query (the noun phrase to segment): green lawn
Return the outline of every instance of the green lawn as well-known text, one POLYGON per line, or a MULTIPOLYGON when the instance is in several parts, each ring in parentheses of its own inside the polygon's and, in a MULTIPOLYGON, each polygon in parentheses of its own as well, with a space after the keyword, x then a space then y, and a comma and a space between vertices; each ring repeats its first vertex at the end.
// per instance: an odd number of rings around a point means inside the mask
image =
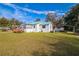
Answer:
POLYGON ((0 55, 5 55, 3 56, 8 55, 6 56, 11 55, 9 56, 13 55, 12 56, 16 55, 17 56, 22 55, 26 56, 27 55, 79 55, 79 37, 75 35, 64 33, 19 33, 5 32, 0 32, 0 55))

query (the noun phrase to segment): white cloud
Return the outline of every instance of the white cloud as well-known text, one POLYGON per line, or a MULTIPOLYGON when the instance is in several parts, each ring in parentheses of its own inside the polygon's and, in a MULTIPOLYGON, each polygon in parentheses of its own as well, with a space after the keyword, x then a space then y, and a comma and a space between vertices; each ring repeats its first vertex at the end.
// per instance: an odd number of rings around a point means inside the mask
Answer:
POLYGON ((15 9, 15 10, 19 9, 29 12, 37 14, 44 14, 45 15, 49 13, 56 13, 56 11, 40 11, 27 8, 23 8, 15 5, 13 4, 5 4, 3 5, 7 5, 15 9))
POLYGON ((62 16, 66 14, 62 12, 63 13, 57 13, 57 15, 62 16))
POLYGON ((3 4, 11 7, 15 9, 16 10, 17 9, 15 5, 9 3, 5 3, 3 4))
POLYGON ((19 9, 22 9, 20 8, 15 5, 9 3, 5 3, 7 4, 3 4, 9 6, 15 9, 15 11, 13 15, 12 13, 13 18, 21 18, 25 16, 26 14, 25 13, 21 13, 19 9))
POLYGON ((49 13, 56 13, 56 11, 40 11, 27 8, 19 8, 25 11, 37 14, 44 14, 45 15, 49 13))
POLYGON ((6 5, 15 9, 15 13, 11 15, 14 17, 18 16, 18 12, 19 12, 17 7, 15 5, 8 3, 4 3, 4 5, 6 5))
POLYGON ((38 14, 42 14, 47 15, 49 13, 57 13, 59 15, 64 15, 64 13, 63 12, 58 10, 54 11, 40 11, 27 8, 23 8, 13 4, 7 3, 5 4, 3 4, 9 6, 15 9, 16 10, 15 13, 17 13, 19 9, 20 9, 27 12, 38 14))
POLYGON ((55 13, 60 16, 60 15, 64 15, 64 13, 57 10, 55 11, 40 11, 27 8, 28 7, 24 8, 20 7, 14 4, 8 4, 10 3, 6 4, 3 4, 9 6, 15 9, 15 13, 13 14, 11 14, 11 16, 17 19, 26 19, 23 21, 27 20, 31 21, 29 20, 33 19, 32 16, 27 16, 27 13, 26 12, 35 13, 35 14, 39 14, 42 15, 40 14, 47 15, 49 13, 55 13), (24 12, 26 13, 25 14, 20 12, 20 10, 26 11, 24 12))

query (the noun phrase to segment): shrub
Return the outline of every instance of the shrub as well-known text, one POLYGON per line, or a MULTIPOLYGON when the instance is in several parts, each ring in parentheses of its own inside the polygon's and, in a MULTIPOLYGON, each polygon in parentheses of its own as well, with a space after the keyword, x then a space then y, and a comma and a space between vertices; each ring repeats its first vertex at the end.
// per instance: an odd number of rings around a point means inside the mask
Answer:
POLYGON ((50 33, 53 33, 53 31, 50 31, 50 33))
POLYGON ((12 30, 14 31, 12 32, 17 33, 22 33, 24 31, 21 29, 17 28, 12 30))

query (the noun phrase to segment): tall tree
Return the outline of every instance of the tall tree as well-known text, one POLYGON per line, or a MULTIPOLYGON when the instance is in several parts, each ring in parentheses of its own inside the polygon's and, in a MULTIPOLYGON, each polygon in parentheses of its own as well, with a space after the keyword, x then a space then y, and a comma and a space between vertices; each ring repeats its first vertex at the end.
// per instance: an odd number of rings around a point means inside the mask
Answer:
POLYGON ((18 26, 22 24, 22 22, 18 20, 17 20, 14 18, 13 17, 10 21, 11 26, 12 28, 16 28, 18 26))
POLYGON ((64 16, 63 16, 59 18, 58 23, 60 26, 64 26, 64 16))
POLYGON ((12 28, 14 25, 14 27, 18 26, 22 24, 22 22, 13 18, 14 19, 7 19, 3 17, 1 18, 0 19, 0 27, 8 27, 12 28))
POLYGON ((55 32, 55 29, 57 25, 56 14, 52 13, 48 13, 46 17, 46 21, 45 19, 46 22, 50 21, 52 24, 53 28, 53 32, 55 32))
POLYGON ((1 27, 5 27, 8 26, 8 22, 9 23, 7 19, 3 17, 0 19, 0 25, 1 27))
POLYGON ((76 28, 79 28, 79 4, 77 4, 77 5, 72 7, 71 9, 66 15, 64 19, 65 19, 65 25, 68 26, 70 27, 68 28, 72 27, 74 32, 78 29, 76 28))

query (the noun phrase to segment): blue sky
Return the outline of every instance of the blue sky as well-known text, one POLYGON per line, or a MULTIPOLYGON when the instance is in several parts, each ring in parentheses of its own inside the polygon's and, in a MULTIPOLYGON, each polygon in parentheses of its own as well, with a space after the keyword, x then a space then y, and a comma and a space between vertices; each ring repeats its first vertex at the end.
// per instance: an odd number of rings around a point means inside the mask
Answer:
POLYGON ((15 3, 11 4, 9 3, 7 4, 3 3, 5 4, 0 3, 0 17, 5 17, 9 19, 13 18, 17 18, 15 19, 25 22, 31 22, 35 20, 36 18, 40 18, 42 22, 43 21, 44 21, 48 12, 55 13, 59 16, 63 16, 67 11, 69 11, 70 8, 76 4, 72 3, 15 3))

